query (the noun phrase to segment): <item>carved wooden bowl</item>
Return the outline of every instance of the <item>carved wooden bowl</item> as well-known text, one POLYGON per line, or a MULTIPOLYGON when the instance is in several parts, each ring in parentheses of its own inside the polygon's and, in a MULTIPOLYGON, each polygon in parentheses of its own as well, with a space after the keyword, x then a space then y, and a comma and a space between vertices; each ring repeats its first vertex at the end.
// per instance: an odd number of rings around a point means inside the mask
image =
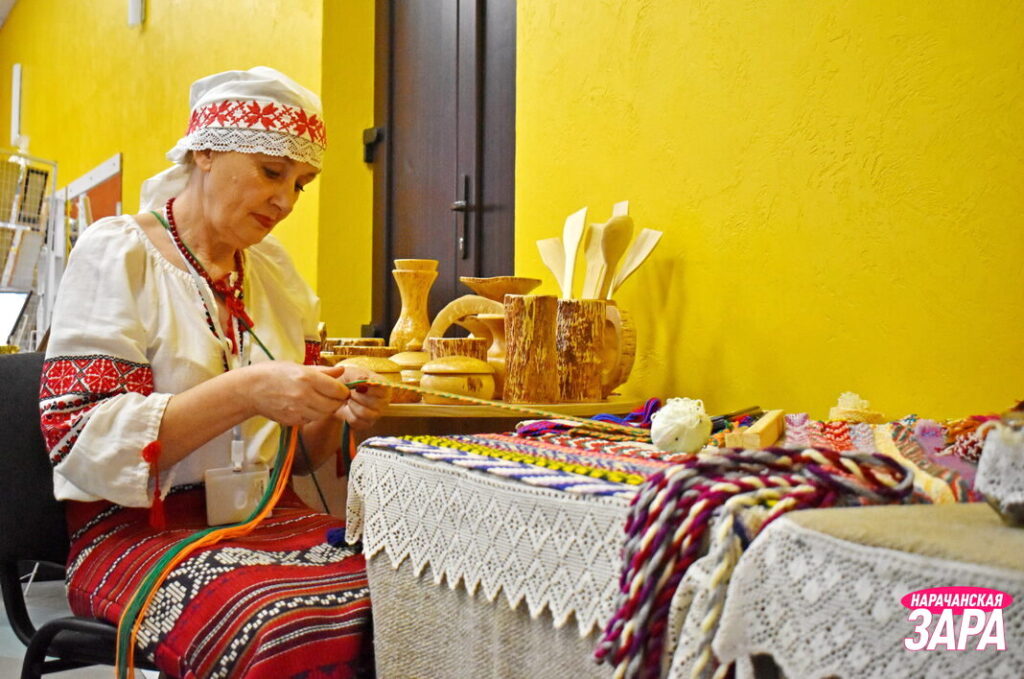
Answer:
POLYGON ((524 295, 529 293, 541 284, 541 279, 513 276, 496 276, 494 277, 460 277, 460 281, 477 294, 488 299, 503 302, 505 294, 513 294, 524 295))

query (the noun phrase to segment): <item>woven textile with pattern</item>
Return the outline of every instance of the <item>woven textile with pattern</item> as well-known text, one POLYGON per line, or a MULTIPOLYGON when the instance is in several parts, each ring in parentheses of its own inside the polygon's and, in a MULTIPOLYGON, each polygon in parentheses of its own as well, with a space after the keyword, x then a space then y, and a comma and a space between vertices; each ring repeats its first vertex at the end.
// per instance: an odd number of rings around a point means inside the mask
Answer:
MULTIPOLYGON (((315 676, 338 679, 373 675, 369 593, 363 556, 351 549, 329 545, 323 540, 328 529, 340 526, 338 519, 309 510, 295 494, 287 490, 274 511, 253 533, 195 551, 169 573, 144 616, 138 639, 138 653, 172 676, 186 678, 309 679, 309 657, 324 658, 315 676)), ((149 570, 139 564, 152 564, 182 539, 206 526, 205 494, 200 486, 178 486, 167 498, 168 529, 158 531, 148 524, 148 509, 124 507, 107 502, 69 503, 68 521, 73 543, 68 563, 68 598, 73 613, 117 624, 131 595, 149 570)))
MULTIPOLYGON (((617 676, 654 677, 663 675, 673 656, 693 657, 694 676, 708 676, 719 670, 710 648, 732 569, 753 538, 776 517, 793 509, 868 504, 965 501, 974 497, 962 480, 930 462, 912 434, 913 420, 879 426, 813 421, 805 415, 789 415, 783 448, 760 450, 721 450, 696 456, 664 453, 641 441, 612 441, 547 427, 524 436, 497 434, 458 436, 378 437, 366 443, 373 447, 480 472, 532 488, 632 502, 623 547, 619 588, 610 616, 593 615, 605 607, 589 602, 585 621, 599 620, 606 630, 596 656, 614 666, 617 676), (683 577, 696 561, 701 567, 692 580, 706 582, 699 597, 690 597, 683 577), (691 639, 671 638, 679 624, 701 631, 691 639), (670 618, 687 620, 675 625, 670 618)), ((436 560, 449 577, 458 573, 476 583, 478 575, 470 566, 452 568, 448 560, 420 555, 416 570, 436 560)), ((393 544, 393 561, 417 550, 393 544)), ((493 574, 492 593, 498 582, 519 587, 493 574)), ((561 621, 569 608, 556 606, 561 621)))
POLYGON ((552 434, 536 438, 526 438, 497 434, 474 435, 379 437, 369 440, 368 445, 423 457, 460 467, 484 472, 530 485, 580 494, 631 496, 646 477, 667 466, 668 462, 640 457, 636 452, 650 445, 626 441, 610 441, 588 436, 552 434))

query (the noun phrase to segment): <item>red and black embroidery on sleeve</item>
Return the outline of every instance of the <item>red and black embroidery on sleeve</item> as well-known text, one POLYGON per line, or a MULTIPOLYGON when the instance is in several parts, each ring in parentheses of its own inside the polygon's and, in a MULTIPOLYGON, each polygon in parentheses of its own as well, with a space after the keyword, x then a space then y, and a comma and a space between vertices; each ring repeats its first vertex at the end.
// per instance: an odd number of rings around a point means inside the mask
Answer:
POLYGON ((133 392, 148 396, 154 389, 152 370, 148 364, 137 363, 105 355, 84 356, 64 356, 48 359, 44 362, 40 392, 41 425, 45 442, 50 453, 51 465, 57 466, 69 452, 83 430, 92 410, 103 401, 116 395, 133 392))
POLYGON ((319 357, 321 346, 320 341, 305 340, 305 350, 304 365, 319 365, 319 357))

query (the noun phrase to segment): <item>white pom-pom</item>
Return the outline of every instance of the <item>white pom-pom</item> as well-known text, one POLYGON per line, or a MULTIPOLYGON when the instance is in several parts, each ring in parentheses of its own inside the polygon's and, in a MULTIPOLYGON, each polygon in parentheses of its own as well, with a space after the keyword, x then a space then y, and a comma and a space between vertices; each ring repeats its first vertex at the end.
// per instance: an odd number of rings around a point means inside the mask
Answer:
POLYGON ((698 399, 680 398, 671 398, 652 417, 651 435, 653 444, 662 451, 695 453, 703 447, 711 433, 712 425, 710 417, 706 414, 702 401, 698 399))

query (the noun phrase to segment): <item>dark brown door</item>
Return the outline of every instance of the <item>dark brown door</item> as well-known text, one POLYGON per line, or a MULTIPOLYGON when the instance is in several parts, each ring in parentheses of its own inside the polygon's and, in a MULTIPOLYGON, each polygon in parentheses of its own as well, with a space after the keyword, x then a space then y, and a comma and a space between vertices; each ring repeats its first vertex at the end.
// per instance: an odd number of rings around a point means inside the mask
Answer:
POLYGON ((394 258, 436 258, 439 274, 429 296, 432 315, 453 298, 470 292, 458 282, 459 276, 505 275, 513 273, 514 127, 515 85, 515 0, 377 0, 375 132, 368 131, 363 140, 370 142, 374 169, 374 292, 372 333, 386 336, 400 311, 400 301, 391 273, 394 258))

